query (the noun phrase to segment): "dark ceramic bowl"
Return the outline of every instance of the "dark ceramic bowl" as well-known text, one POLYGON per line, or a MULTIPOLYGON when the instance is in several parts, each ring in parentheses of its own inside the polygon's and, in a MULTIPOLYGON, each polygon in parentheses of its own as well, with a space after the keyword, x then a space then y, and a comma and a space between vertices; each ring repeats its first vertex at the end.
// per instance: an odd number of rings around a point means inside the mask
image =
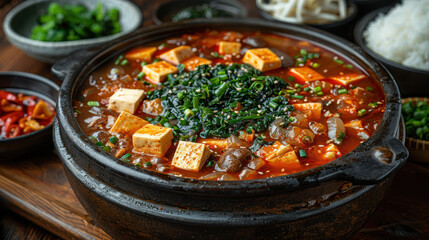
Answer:
POLYGON ((368 14, 358 21, 355 27, 354 32, 354 37, 356 42, 364 51, 383 64, 389 71, 393 76, 397 83, 401 93, 402 97, 411 97, 415 96, 424 97, 429 97, 429 69, 425 71, 425 70, 418 69, 406 66, 388 59, 377 53, 368 47, 363 36, 363 33, 367 28, 370 22, 374 20, 380 13, 387 13, 393 6, 391 5, 374 11, 368 14))
POLYGON ((156 6, 154 12, 153 10, 152 19, 155 24, 159 25, 168 22, 172 22, 172 17, 179 11, 188 7, 195 6, 199 6, 205 4, 207 4, 214 9, 224 11, 229 15, 234 18, 243 18, 247 17, 247 8, 243 4, 238 1, 234 0, 175 0, 164 3, 166 2, 160 4, 156 6))
POLYGON ((79 200, 90 215, 108 234, 117 239, 306 239, 346 239, 363 226, 389 188, 393 175, 404 163, 409 154, 403 145, 403 128, 399 131, 400 115, 400 95, 394 80, 383 67, 356 46, 340 38, 308 27, 250 19, 201 19, 180 24, 167 24, 158 28, 146 29, 100 50, 84 51, 75 54, 53 66, 52 73, 64 79, 58 105, 59 112, 54 131, 56 149, 63 162, 68 179, 79 200), (110 59, 136 46, 194 31, 202 31, 208 28, 241 31, 260 31, 308 40, 340 55, 344 55, 367 71, 377 81, 385 95, 386 109, 378 130, 366 141, 350 153, 328 164, 302 172, 274 178, 242 181, 207 181, 176 177, 138 168, 113 157, 93 144, 80 128, 72 112, 72 100, 78 94, 83 83, 93 70, 110 59))
POLYGON ((53 63, 65 57, 71 53, 77 50, 100 45, 105 44, 132 32, 140 26, 142 19, 141 11, 137 6, 130 1, 120 0, 105 0, 101 1, 97 0, 33 0, 23 2, 14 8, 8 13, 3 22, 3 30, 10 43, 22 50, 28 55, 34 58, 47 63, 53 63), (123 30, 116 34, 97 38, 74 40, 76 41, 49 42, 45 42, 31 39, 32 29, 37 23, 39 17, 46 12, 49 4, 53 2, 57 2, 62 5, 69 4, 82 4, 90 9, 94 9, 97 3, 102 2, 103 6, 110 8, 117 8, 120 13, 120 17, 119 21, 123 30))
MULTIPOLYGON (((307 25, 313 27, 330 32, 331 33, 345 38, 349 38, 349 35, 352 35, 350 31, 350 29, 352 29, 354 21, 353 21, 357 15, 358 11, 358 9, 355 3, 350 1, 348 1, 348 16, 342 20, 324 24, 297 24, 300 25, 307 25)), ((263 18, 267 20, 285 23, 285 22, 277 19, 270 14, 263 10, 259 8, 258 9, 259 15, 263 18)))
POLYGON ((379 8, 389 5, 400 2, 400 0, 350 0, 353 2, 358 6, 359 10, 359 15, 363 14, 367 14, 367 13, 376 9, 379 8))
MULTIPOLYGON (((0 72, 0 89, 9 91, 15 93, 23 93, 27 95, 33 95, 44 100, 51 105, 55 107, 56 105, 56 101, 60 87, 52 81, 50 80, 34 74, 19 72, 0 72)), ((0 139, 0 160, 7 160, 15 158, 23 157, 30 154, 34 155, 34 153, 45 149, 52 146, 52 123, 41 130, 13 138, 9 139, 0 139)))

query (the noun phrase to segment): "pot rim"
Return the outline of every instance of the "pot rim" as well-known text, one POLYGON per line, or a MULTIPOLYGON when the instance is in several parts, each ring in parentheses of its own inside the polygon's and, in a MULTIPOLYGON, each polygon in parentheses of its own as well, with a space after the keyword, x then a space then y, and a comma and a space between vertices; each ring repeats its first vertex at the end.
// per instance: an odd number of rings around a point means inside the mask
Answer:
POLYGON ((175 191, 180 190, 198 192, 240 192, 244 190, 250 193, 263 191, 271 189, 292 190, 307 185, 311 185, 337 178, 350 181, 356 184, 372 184, 382 181, 392 174, 405 163, 408 153, 402 143, 394 137, 400 118, 400 95, 396 83, 386 69, 358 47, 343 39, 320 30, 309 27, 282 23, 277 23, 256 19, 230 19, 219 18, 215 19, 202 19, 187 21, 179 23, 170 23, 138 31, 135 35, 125 37, 99 50, 96 49, 78 52, 54 65, 52 71, 54 75, 64 79, 58 102, 58 121, 74 146, 89 155, 94 162, 131 181, 147 184, 154 188, 175 191), (261 29, 265 32, 291 36, 297 34, 306 40, 313 42, 317 41, 323 48, 343 56, 357 63, 366 71, 370 70, 373 75, 377 77, 385 95, 386 108, 380 125, 375 133, 367 140, 351 152, 327 164, 308 170, 288 175, 265 179, 230 181, 207 181, 173 176, 131 166, 101 150, 84 134, 73 115, 72 106, 72 98, 76 92, 76 82, 86 78, 87 74, 101 63, 96 62, 108 53, 115 55, 137 44, 124 45, 140 39, 147 39, 156 36, 160 38, 177 35, 179 31, 202 29, 200 28, 250 30, 261 29), (374 152, 380 146, 387 147, 397 157, 388 164, 384 163, 374 157, 374 152), (121 44, 126 47, 118 51, 113 49, 121 44))

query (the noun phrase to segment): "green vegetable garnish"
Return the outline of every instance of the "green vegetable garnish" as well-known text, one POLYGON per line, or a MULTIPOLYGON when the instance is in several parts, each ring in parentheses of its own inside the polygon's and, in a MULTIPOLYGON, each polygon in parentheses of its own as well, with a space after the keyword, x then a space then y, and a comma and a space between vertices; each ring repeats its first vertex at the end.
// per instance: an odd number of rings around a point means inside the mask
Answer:
POLYGON ((307 156, 306 152, 304 151, 306 150, 301 150, 303 149, 299 150, 299 154, 301 158, 306 158, 307 156))
POLYGON ((118 140, 119 139, 115 136, 113 136, 109 138, 109 142, 113 144, 115 144, 118 140))
POLYGON ((366 114, 367 112, 367 110, 365 109, 360 109, 358 112, 358 116, 362 116, 366 114))
POLYGON ((278 116, 288 119, 290 111, 293 111, 293 107, 289 108, 288 100, 278 94, 288 85, 282 78, 271 76, 263 76, 262 72, 248 65, 235 63, 228 66, 224 65, 217 65, 213 67, 206 65, 199 66, 193 71, 175 75, 169 74, 167 81, 163 83, 164 87, 148 93, 149 100, 160 99, 164 110, 157 118, 151 120, 152 124, 168 122, 171 126, 176 139, 189 139, 198 135, 203 138, 210 137, 226 138, 233 134, 237 134, 241 130, 252 129, 256 132, 260 132, 266 129, 278 116), (239 111, 232 110, 238 106, 239 102, 241 107, 239 111))
POLYGON ((89 106, 96 106, 96 107, 100 106, 99 102, 97 101, 88 101, 87 104, 89 106))
POLYGON ((347 89, 346 89, 342 88, 344 89, 339 89, 338 93, 341 94, 346 94, 348 92, 347 89))

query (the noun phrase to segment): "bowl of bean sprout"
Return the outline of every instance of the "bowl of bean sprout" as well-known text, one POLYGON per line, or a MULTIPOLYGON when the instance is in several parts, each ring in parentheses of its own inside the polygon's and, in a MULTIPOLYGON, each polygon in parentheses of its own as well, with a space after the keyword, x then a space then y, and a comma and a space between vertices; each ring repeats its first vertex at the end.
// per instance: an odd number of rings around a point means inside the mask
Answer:
POLYGON ((260 16, 268 20, 288 23, 309 25, 344 37, 347 36, 347 31, 348 27, 357 14, 357 7, 354 2, 345 0, 256 0, 256 5, 259 11, 260 16))

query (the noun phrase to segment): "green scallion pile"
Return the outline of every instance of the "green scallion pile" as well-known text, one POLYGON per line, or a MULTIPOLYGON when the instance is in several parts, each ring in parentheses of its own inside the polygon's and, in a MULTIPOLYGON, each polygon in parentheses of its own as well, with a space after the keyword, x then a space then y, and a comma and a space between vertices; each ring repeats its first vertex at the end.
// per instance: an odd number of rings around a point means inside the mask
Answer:
POLYGON ((174 75, 170 74, 162 89, 156 90, 148 93, 149 99, 161 98, 164 111, 154 119, 146 119, 153 123, 160 123, 164 126, 172 128, 176 139, 195 141, 198 135, 203 138, 214 137, 226 138, 240 130, 260 132, 266 129, 278 116, 286 119, 290 112, 294 110, 285 97, 281 95, 281 90, 286 88, 287 84, 282 78, 271 76, 263 76, 262 72, 248 65, 234 63, 228 66, 224 65, 218 65, 211 67, 207 65, 199 66, 196 70, 174 75))

